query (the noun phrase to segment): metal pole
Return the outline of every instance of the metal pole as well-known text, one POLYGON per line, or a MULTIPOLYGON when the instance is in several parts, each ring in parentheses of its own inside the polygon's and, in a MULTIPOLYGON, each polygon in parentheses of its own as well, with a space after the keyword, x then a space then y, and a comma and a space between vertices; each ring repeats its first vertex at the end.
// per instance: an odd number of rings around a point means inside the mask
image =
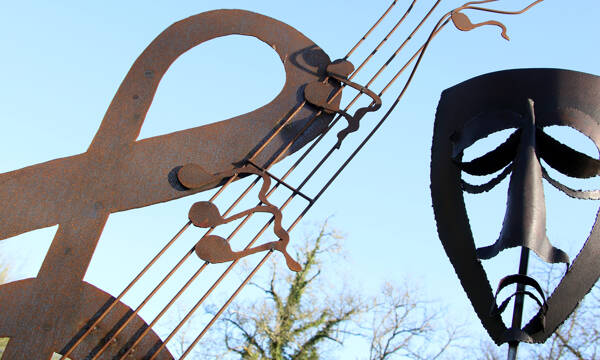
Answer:
MULTIPOLYGON (((515 297, 512 322, 511 327, 513 328, 520 329, 522 320, 524 301, 524 295, 525 285, 521 284, 517 284, 517 291, 518 293, 515 297)), ((519 274, 523 275, 527 275, 528 262, 529 258, 529 254, 530 250, 526 247, 522 247, 519 268, 519 274)), ((517 349, 519 344, 518 340, 513 342, 509 342, 508 360, 517 360, 517 349)))

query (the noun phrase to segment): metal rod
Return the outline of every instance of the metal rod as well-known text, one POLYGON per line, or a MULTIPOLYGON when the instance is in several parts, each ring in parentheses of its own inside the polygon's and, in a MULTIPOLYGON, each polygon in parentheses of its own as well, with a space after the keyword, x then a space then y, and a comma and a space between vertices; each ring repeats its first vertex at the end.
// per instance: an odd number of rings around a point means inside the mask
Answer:
MULTIPOLYGON (((349 78, 349 80, 359 72, 366 64, 378 51, 387 41, 391 36, 398 28, 404 21, 413 8, 417 0, 413 0, 413 1, 399 21, 396 24, 372 51, 368 56, 359 66, 355 71, 349 78)), ((348 56, 344 58, 347 59, 348 56)))
MULTIPOLYGON (((370 138, 373 132, 376 131, 383 121, 395 106, 397 102, 395 103, 374 130, 356 150, 352 155, 334 175, 326 185, 322 189, 314 200, 311 199, 299 191, 306 182, 324 162, 328 158, 331 153, 331 151, 326 155, 315 169, 310 173, 297 190, 288 185, 283 181, 290 173, 296 167, 297 163, 289 170, 281 180, 272 176, 269 172, 269 176, 278 182, 269 193, 270 194, 275 190, 280 183, 289 188, 294 192, 286 202, 282 208, 289 203, 289 202, 295 195, 299 194, 310 202, 301 215, 299 216, 291 227, 292 228, 297 224, 300 219, 312 205, 312 204, 325 190, 354 156, 362 147, 366 141, 370 138)), ((259 148, 249 159, 253 159, 268 145, 294 116, 302 109, 306 102, 302 102, 285 121, 282 122, 275 131, 259 148)), ((379 70, 371 80, 369 84, 373 82, 389 64, 401 50, 407 42, 407 41, 411 39, 413 34, 417 31, 437 6, 440 0, 438 0, 429 12, 417 27, 413 31, 397 50, 379 70)), ((356 75, 368 61, 387 40, 405 18, 412 8, 416 0, 414 0, 402 18, 390 32, 361 65, 351 76, 352 77, 356 75)), ((169 274, 150 294, 137 308, 133 315, 137 313, 158 290, 179 267, 179 265, 189 257, 190 252, 189 251, 175 268, 173 268, 169 274)), ((346 57, 346 59, 371 32, 381 21, 396 3, 395 0, 384 14, 363 37, 350 51, 346 57)), ((234 203, 225 214, 231 211, 258 181, 257 178, 248 188, 234 203)), ((292 145, 297 137, 303 133, 305 129, 303 129, 286 147, 276 158, 271 164, 272 164, 278 161, 292 145)), ((218 191, 213 197, 214 200, 238 175, 235 175, 225 184, 218 191)), ((190 280, 178 294, 176 298, 183 292, 202 270, 204 265, 190 280)), ((408 63, 412 62, 417 54, 422 55, 422 51, 427 44, 431 39, 431 35, 426 44, 418 50, 408 63)), ((230 238, 245 224, 251 215, 249 215, 232 234, 230 238)), ((106 343, 96 355, 94 358, 98 357, 107 347, 108 343, 106 343)), ((330 102, 341 93, 341 88, 330 98, 329 102, 330 102)), ((132 318, 132 316, 120 328, 115 336, 123 329, 132 318)), ((72 353, 73 348, 79 344, 79 342, 88 334, 84 334, 80 340, 68 351, 72 353)), ((346 108, 351 107, 361 94, 360 92, 351 103, 346 108)), ((103 318, 110 309, 101 315, 103 318)), ((169 307, 175 300, 174 298, 167 307, 169 307)), ((134 282, 142 275, 140 273, 134 282)), ((324 136, 322 136, 316 141, 318 142, 324 136)), ((209 229, 207 233, 211 233, 212 229, 209 229)), ((301 159, 306 158, 304 153, 301 159)), ((392 83, 397 77, 397 76, 392 79, 392 83)), ((406 85, 401 94, 401 96, 406 88, 406 85)), ((312 150, 315 147, 313 146, 308 150, 312 150)), ((401 71, 405 69, 407 65, 405 65, 401 71)), ((435 33, 440 30, 441 29, 436 29, 435 33)), ((217 281, 214 286, 218 285, 217 281)), ((270 221, 266 226, 270 225, 270 221)), ((252 241, 252 243, 257 240, 256 239, 252 241)), ((63 358, 69 354, 67 353, 63 358)), ((414 73, 414 69, 411 77, 414 73)), ((235 265, 235 261, 232 265, 235 265)), ((409 78, 408 82, 410 82, 409 78)), ((387 87, 383 90, 387 89, 387 87)), ((269 166, 265 168, 271 167, 269 166)))
POLYGON ((117 305, 124 296, 133 286, 166 251, 180 236, 191 224, 191 221, 188 221, 177 233, 154 257, 134 279, 129 284, 117 297, 111 304, 90 326, 70 347, 61 357, 60 360, 66 359, 83 340, 83 339, 89 335, 98 324, 110 311, 113 307, 117 305))
POLYGON ((248 161, 249 165, 250 164, 258 170, 263 171, 270 177, 276 181, 279 184, 283 185, 294 193, 300 196, 306 200, 310 202, 314 200, 303 193, 301 191, 286 183, 284 180, 277 177, 265 169, 262 168, 251 161, 248 161))
MULTIPOLYGON (((271 250, 265 255, 261 261, 255 268, 247 277, 243 282, 230 297, 227 301, 220 309, 202 331, 190 345, 185 352, 179 359, 182 360, 186 357, 200 340, 206 332, 214 323, 222 313, 229 305, 233 300, 251 279, 267 260, 273 251, 271 250)), ((150 360, 154 359, 154 354, 150 360)))
POLYGON ((193 247, 192 250, 187 252, 173 268, 169 272, 155 287, 137 307, 129 316, 126 321, 124 321, 114 333, 109 340, 105 342, 103 346, 98 351, 90 360, 95 360, 113 343, 113 339, 117 337, 136 316, 139 312, 160 289, 194 252, 193 247))
MULTIPOLYGON (((300 215, 296 219, 290 227, 288 231, 294 228, 314 203, 330 185, 352 159, 362 148, 370 138, 378 129, 387 118, 393 110, 406 90, 407 84, 406 84, 403 90, 391 107, 372 131, 353 153, 338 170, 321 190, 314 199, 314 201, 309 203, 300 215)), ((426 42, 407 63, 411 63, 415 58, 417 54, 420 55, 407 82, 409 83, 415 73, 421 59, 427 46, 431 40, 445 24, 441 24, 447 15, 446 14, 438 23, 430 36, 426 42)), ((299 190, 305 185, 307 181, 325 161, 333 151, 331 149, 326 156, 319 163, 309 174, 301 184, 296 188, 299 190)), ((221 313, 221 310, 211 321, 209 324, 190 346, 186 354, 191 350, 204 334, 205 332, 221 313)), ((192 309, 188 315, 170 335, 163 344, 164 346, 187 319, 197 308, 195 305, 195 309, 192 309)), ((224 306, 228 305, 243 287, 245 284, 244 282, 236 291, 224 306)), ((260 234, 255 237, 248 246, 251 246, 270 223, 272 220, 261 230, 260 234)), ((293 193, 281 208, 288 204, 295 195, 295 193, 293 193)), ((261 262, 253 271, 251 275, 255 273, 264 262, 261 262)), ((375 77, 379 75, 382 72, 380 70, 375 77)), ((360 92, 357 97, 361 95, 360 92)), ((402 68, 405 69, 406 65, 402 68)))
POLYGON ((384 13, 374 24, 367 32, 352 48, 347 54, 343 59, 347 59, 360 45, 371 33, 381 22, 389 13, 393 7, 397 4, 397 0, 394 0, 392 3, 384 13))
POLYGON ((411 40, 414 35, 431 15, 442 0, 437 0, 435 4, 434 4, 429 11, 398 48, 397 49, 380 68, 371 81, 370 81, 364 86, 368 87, 372 83, 374 79, 378 77, 393 60, 401 51, 407 43, 411 40))
MULTIPOLYGON (((517 294, 515 298, 512 321, 511 327, 514 329, 520 329, 521 325, 523 312, 525 294, 524 296, 525 286, 526 285, 518 283, 517 286, 517 294)), ((522 247, 521 251, 519 267, 519 275, 527 275, 529 255, 530 250, 526 247, 522 247)), ((517 360, 517 351, 519 343, 517 340, 513 342, 509 342, 508 356, 507 359, 510 360, 517 360)))

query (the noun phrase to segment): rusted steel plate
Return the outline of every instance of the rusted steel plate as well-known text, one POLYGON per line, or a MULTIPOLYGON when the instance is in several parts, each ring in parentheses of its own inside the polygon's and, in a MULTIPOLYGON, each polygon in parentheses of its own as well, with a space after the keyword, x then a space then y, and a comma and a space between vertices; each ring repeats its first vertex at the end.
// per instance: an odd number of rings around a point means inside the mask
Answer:
MULTIPOLYGON (((268 144, 253 161, 258 164, 268 161, 297 134, 294 129, 302 128, 314 117, 317 109, 303 105, 304 99, 300 88, 323 77, 329 58, 316 44, 293 28, 269 17, 242 10, 217 10, 190 17, 170 26, 149 45, 135 62, 119 88, 89 148, 85 153, 28 167, 0 175, 0 240, 40 228, 59 224, 59 228, 47 254, 38 277, 34 280, 0 287, 0 297, 3 308, 0 334, 11 338, 4 357, 8 359, 49 359, 53 352, 58 352, 75 339, 76 334, 110 297, 82 280, 108 216, 112 213, 146 206, 186 196, 218 185, 221 177, 211 175, 228 171, 248 157, 269 139, 268 144), (195 46, 211 39, 232 34, 253 36, 271 46, 281 59, 286 73, 285 85, 277 97, 268 104, 249 113, 226 120, 162 136, 136 141, 146 114, 162 77, 179 56, 195 46), (175 176, 177 169, 188 163, 200 164, 207 172, 206 186, 189 190, 178 183, 175 176), (279 127, 293 111, 297 111, 292 121, 279 131, 279 127)), ((332 118, 331 114, 320 115, 287 153, 296 151, 319 134, 332 118)), ((69 358, 82 359, 95 349, 87 338, 69 358)), ((121 337, 125 338, 142 325, 138 318, 126 328, 121 337)), ((159 340, 154 335, 142 342, 142 347, 159 340)), ((107 321, 128 311, 124 305, 119 305, 119 311, 107 321)), ((113 350, 103 353, 102 358, 111 358, 113 350)), ((170 358, 164 350, 159 358, 170 358)))

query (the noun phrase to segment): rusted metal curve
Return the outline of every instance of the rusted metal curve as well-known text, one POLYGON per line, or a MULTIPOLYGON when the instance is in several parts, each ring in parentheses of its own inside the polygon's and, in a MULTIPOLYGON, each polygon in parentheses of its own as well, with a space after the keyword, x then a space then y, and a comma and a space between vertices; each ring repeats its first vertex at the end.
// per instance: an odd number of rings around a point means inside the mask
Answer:
POLYGON ((229 262, 264 250, 278 250, 284 255, 286 263, 291 270, 296 272, 302 269, 299 263, 288 254, 287 249, 290 240, 289 233, 282 227, 282 220, 283 216, 280 209, 269 201, 266 195, 271 186, 271 178, 266 172, 251 165, 247 165, 239 169, 234 170, 236 174, 254 174, 260 176, 263 183, 258 195, 260 201, 259 205, 228 217, 221 216, 217 207, 211 202, 201 201, 192 205, 189 214, 189 219, 195 226, 204 228, 213 227, 236 220, 257 212, 264 212, 272 214, 274 232, 280 239, 235 253, 225 239, 215 235, 207 235, 200 239, 195 247, 196 254, 203 260, 213 263, 229 262))
MULTIPOLYGON (((87 309, 88 294, 98 297, 101 291, 82 281, 106 221, 111 213, 150 205, 182 197, 218 185, 219 176, 206 187, 191 190, 180 186, 175 177, 177 169, 187 163, 197 163, 210 172, 207 177, 233 169, 235 165, 251 155, 258 164, 270 159, 296 135, 294 129, 303 127, 314 118, 317 110, 305 107, 300 87, 323 77, 329 58, 317 45, 292 27, 266 16, 242 10, 217 10, 190 17, 170 26, 150 44, 135 62, 114 97, 95 137, 85 153, 27 167, 0 175, 0 220, 0 240, 37 229, 60 224, 36 279, 26 280, 27 287, 0 285, 0 297, 6 310, 0 328, 0 333, 11 338, 4 356, 13 359, 43 359, 77 339, 77 333, 83 325, 79 310, 87 309), (161 136, 136 141, 145 117, 161 79, 172 63, 183 53, 202 42, 232 34, 253 36, 271 46, 281 58, 286 74, 286 82, 278 96, 268 104, 252 112, 219 122, 161 136), (22 323, 27 318, 27 327, 12 328, 10 324, 22 323), (39 299, 54 299, 47 303, 39 299)), ((297 150, 320 133, 332 119, 332 114, 320 115, 287 153, 297 150)), ((69 358, 76 359, 86 357, 78 353, 89 349, 84 341, 69 358)), ((171 357, 165 349, 165 358, 171 357)), ((102 302, 109 300, 104 294, 102 302)), ((129 309, 120 303, 119 308, 129 309)))
MULTIPOLYGON (((211 174, 229 170, 247 157, 268 138, 288 115, 299 108, 292 121, 278 133, 254 161, 259 164, 270 158, 296 134, 292 131, 305 125, 318 110, 303 106, 303 95, 297 90, 323 76, 330 59, 315 43, 290 26, 266 16, 242 10, 217 10, 193 16, 174 24, 157 37, 137 59, 118 90, 87 152, 83 154, 55 160, 0 175, 0 200, 4 205, 0 215, 4 223, 0 230, 0 240, 36 229, 65 222, 84 213, 100 208, 109 213, 141 207, 182 197, 191 194, 166 180, 176 167, 189 163, 199 164, 211 174), (219 122, 169 134, 136 141, 146 114, 150 106, 160 80, 173 62, 183 53, 202 42, 232 34, 250 35, 270 45, 278 54, 283 63, 287 81, 278 96, 268 104, 252 112, 219 122), (27 209, 27 212, 15 212, 10 209, 27 209)), ((287 153, 293 152, 315 137, 333 117, 323 113, 287 153)))

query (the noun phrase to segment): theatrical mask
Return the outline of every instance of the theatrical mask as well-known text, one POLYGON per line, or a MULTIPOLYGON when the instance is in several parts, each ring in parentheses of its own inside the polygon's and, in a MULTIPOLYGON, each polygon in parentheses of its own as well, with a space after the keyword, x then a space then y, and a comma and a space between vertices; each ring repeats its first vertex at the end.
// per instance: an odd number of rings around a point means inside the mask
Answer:
MULTIPOLYGON (((544 130, 549 126, 568 126, 582 133, 600 148, 600 78, 588 74, 556 69, 520 69, 496 72, 471 79, 444 91, 437 109, 432 149, 431 180, 432 199, 440 239, 469 298, 483 325, 497 344, 508 342, 544 342, 570 314, 581 300, 590 290, 600 275, 600 240, 597 220, 577 257, 572 259, 561 249, 553 245, 546 233, 546 208, 553 205, 546 203, 543 185, 544 180, 568 196, 579 199, 600 200, 600 192, 596 190, 575 190, 552 178, 545 167, 549 166, 561 174, 575 178, 590 178, 599 174, 600 162, 559 142, 544 130), (509 273, 497 284, 490 284, 482 264, 506 249, 520 247, 545 262, 565 264, 565 274, 547 299, 537 280, 521 271, 517 274, 509 273), (508 181, 506 209, 500 234, 488 234, 496 239, 481 247, 475 245, 464 201, 464 192, 483 195, 503 181, 508 181), (506 326, 500 316, 513 297, 521 295, 536 301, 540 310, 522 326, 506 326), (481 156, 469 161, 463 161, 464 151, 478 141, 496 132, 509 129, 511 135, 496 148, 481 156), (464 180, 466 174, 478 176, 497 174, 484 184, 474 185, 464 180), (517 284, 517 291, 502 301, 498 297, 499 291, 513 284, 517 284)), ((520 259, 515 259, 515 270, 520 259)))

